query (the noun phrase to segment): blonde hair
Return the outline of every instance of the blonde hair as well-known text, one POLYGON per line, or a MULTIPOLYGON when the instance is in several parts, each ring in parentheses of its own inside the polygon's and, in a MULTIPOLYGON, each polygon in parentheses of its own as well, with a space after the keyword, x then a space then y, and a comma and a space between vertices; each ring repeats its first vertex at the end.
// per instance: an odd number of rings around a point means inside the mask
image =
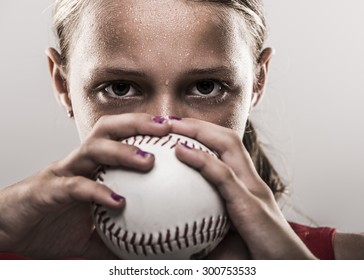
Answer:
POLYGON ((224 6, 229 7, 242 14, 246 23, 250 37, 250 41, 252 49, 253 54, 256 62, 258 62, 260 54, 264 45, 267 35, 267 29, 265 13, 263 4, 261 0, 193 0, 195 1, 216 3, 224 6))
POLYGON ((83 9, 89 4, 90 0, 55 0, 53 15, 53 28, 56 36, 58 47, 60 53, 62 65, 67 67, 69 52, 70 48, 72 39, 75 32, 78 28, 80 23, 80 19, 83 9))
MULTIPOLYGON (((68 57, 72 39, 75 32, 79 26, 81 15, 85 7, 89 5, 91 1, 89 0, 55 0, 53 19, 53 26, 56 36, 62 63, 67 66, 68 57)), ((246 22, 251 39, 252 47, 252 52, 257 62, 266 38, 266 21, 264 13, 263 5, 261 0, 191 0, 189 1, 202 2, 210 2, 220 4, 233 9, 239 12, 243 15, 246 22)))

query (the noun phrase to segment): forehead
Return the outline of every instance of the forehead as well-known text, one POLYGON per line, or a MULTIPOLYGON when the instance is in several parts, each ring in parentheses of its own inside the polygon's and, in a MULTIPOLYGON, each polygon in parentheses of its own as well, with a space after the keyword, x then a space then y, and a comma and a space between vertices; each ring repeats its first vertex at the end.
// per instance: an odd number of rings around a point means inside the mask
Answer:
POLYGON ((112 0, 100 1, 93 0, 91 5, 87 6, 83 12, 79 30, 73 40, 74 46, 74 52, 90 61, 90 55, 95 60, 115 59, 121 55, 130 62, 137 63, 141 60, 150 62, 162 59, 167 62, 170 58, 175 60, 178 55, 180 63, 187 63, 188 57, 191 61, 203 57, 208 60, 221 59, 228 61, 237 59, 243 49, 249 49, 245 22, 241 15, 237 12, 220 4, 204 1, 174 0, 112 0))

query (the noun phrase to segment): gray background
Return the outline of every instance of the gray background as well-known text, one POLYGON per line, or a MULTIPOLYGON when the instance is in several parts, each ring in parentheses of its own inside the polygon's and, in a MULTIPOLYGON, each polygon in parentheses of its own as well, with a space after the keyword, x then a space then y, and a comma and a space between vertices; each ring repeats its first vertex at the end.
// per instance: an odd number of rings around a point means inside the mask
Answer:
MULTIPOLYGON (((364 16, 364 2, 356 0, 339 1, 335 0, 308 1, 266 0, 266 7, 270 29, 270 37, 267 45, 272 46, 277 50, 271 66, 267 92, 262 104, 255 111, 253 117, 269 154, 289 184, 290 196, 280 202, 287 218, 302 222, 333 226, 345 231, 364 231, 362 215, 364 211, 363 194, 364 130, 364 91, 363 65, 364 61, 364 16)), ((6 186, 25 178, 50 163, 67 155, 79 142, 75 127, 54 99, 44 51, 47 46, 53 46, 52 34, 50 30, 51 0, 30 1, 26 0, 11 1, 0 1, 0 133, 1 137, 0 154, 0 186, 6 186)))

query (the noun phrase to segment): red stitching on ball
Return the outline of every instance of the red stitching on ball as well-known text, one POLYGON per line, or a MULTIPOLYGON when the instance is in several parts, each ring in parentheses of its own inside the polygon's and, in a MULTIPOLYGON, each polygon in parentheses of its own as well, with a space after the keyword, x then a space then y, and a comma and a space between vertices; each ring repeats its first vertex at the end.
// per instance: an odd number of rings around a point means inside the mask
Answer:
POLYGON ((193 224, 191 234, 189 237, 188 233, 190 229, 188 224, 185 224, 185 230, 183 236, 180 236, 180 229, 177 225, 175 235, 175 240, 171 239, 172 234, 168 229, 164 239, 163 234, 159 232, 156 244, 153 244, 153 235, 151 232, 147 241, 146 236, 143 232, 139 240, 137 240, 137 234, 133 232, 133 234, 128 242, 129 231, 124 231, 122 238, 120 235, 122 232, 122 228, 118 227, 115 232, 115 223, 108 224, 110 220, 110 216, 102 219, 107 213, 100 205, 94 204, 97 220, 101 220, 99 224, 102 231, 107 238, 114 244, 113 238, 115 238, 117 246, 122 250, 124 249, 128 254, 132 252, 137 255, 141 254, 148 255, 148 249, 149 247, 152 254, 157 254, 156 245, 161 249, 159 251, 164 254, 168 251, 173 252, 173 246, 172 242, 176 242, 178 248, 182 250, 182 245, 180 241, 184 239, 186 248, 190 246, 188 238, 192 238, 194 246, 200 243, 196 240, 199 239, 201 244, 214 241, 223 237, 228 227, 227 226, 228 221, 227 217, 219 215, 214 226, 213 217, 209 217, 207 229, 206 226, 206 217, 201 222, 201 229, 197 230, 198 224, 196 220, 193 224), (211 240, 211 235, 215 236, 211 240), (205 227, 207 231, 204 231, 205 227))
POLYGON ((179 231, 179 227, 176 227, 175 239, 177 242, 177 246, 180 250, 182 247, 180 242, 179 231))
POLYGON ((197 243, 196 233, 197 231, 197 225, 196 220, 193 224, 193 229, 192 236, 194 245, 198 244, 197 243))
POLYGON ((121 249, 120 238, 117 236, 115 236, 115 237, 117 241, 117 245, 119 249, 121 249))
POLYGON ((170 149, 174 149, 179 142, 180 142, 180 138, 177 138, 176 142, 172 145, 171 145, 170 149))
POLYGON ((185 242, 185 246, 188 247, 189 247, 188 234, 188 224, 186 224, 185 227, 184 235, 183 235, 185 242))
POLYGON ((149 144, 152 139, 152 137, 151 137, 145 142, 148 144, 149 144))
POLYGON ((125 231, 124 235, 123 235, 122 240, 123 242, 127 242, 126 241, 128 235, 128 231, 125 231))
POLYGON ((121 229, 119 226, 118 229, 115 231, 113 235, 115 236, 113 237, 117 237, 117 239, 120 233, 121 229))
POLYGON ((200 236, 200 243, 204 243, 204 237, 203 232, 205 225, 205 218, 203 218, 201 227, 199 232, 200 236))
POLYGON ((174 251, 172 249, 171 239, 169 238, 171 237, 170 230, 167 230, 166 241, 167 244, 170 251, 174 251))
POLYGON ((112 223, 107 229, 109 233, 109 239, 112 239, 113 233, 112 231, 115 225, 115 223, 112 223))
POLYGON ((210 217, 208 226, 207 231, 207 238, 206 242, 209 242, 211 237, 211 228, 213 224, 213 217, 210 217))
POLYGON ((138 253, 135 242, 136 234, 137 233, 133 233, 132 237, 130 241, 130 242, 132 245, 133 250, 135 254, 139 254, 138 253))
POLYGON ((155 137, 158 139, 152 144, 154 145, 158 144, 158 142, 163 138, 159 137, 155 137))
POLYGON ((140 144, 138 145, 142 144, 145 138, 145 136, 142 136, 141 139, 138 144, 140 144))
POLYGON ((122 238, 122 240, 125 246, 125 250, 129 253, 130 252, 129 249, 128 243, 126 241, 128 235, 128 231, 125 231, 125 233, 122 238))
POLYGON ((103 216, 106 214, 106 211, 101 211, 103 212, 99 213, 99 217, 98 221, 99 225, 102 221, 103 216))
POLYGON ((164 255, 165 251, 162 240, 162 233, 159 233, 158 242, 158 244, 160 248, 162 253, 163 253, 164 255))
POLYGON ((160 145, 162 146, 166 145, 169 141, 170 143, 171 138, 172 140, 172 135, 169 135, 168 139, 163 143, 160 145))

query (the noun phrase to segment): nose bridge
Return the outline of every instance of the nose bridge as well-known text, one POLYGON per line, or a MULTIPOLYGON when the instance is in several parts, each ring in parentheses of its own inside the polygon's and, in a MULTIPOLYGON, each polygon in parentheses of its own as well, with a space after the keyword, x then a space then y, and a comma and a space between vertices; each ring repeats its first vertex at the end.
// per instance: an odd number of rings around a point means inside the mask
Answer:
POLYGON ((181 116, 182 110, 182 104, 177 92, 175 92, 169 85, 165 85, 158 89, 152 96, 149 103, 148 107, 148 113, 155 115, 164 116, 181 116))

